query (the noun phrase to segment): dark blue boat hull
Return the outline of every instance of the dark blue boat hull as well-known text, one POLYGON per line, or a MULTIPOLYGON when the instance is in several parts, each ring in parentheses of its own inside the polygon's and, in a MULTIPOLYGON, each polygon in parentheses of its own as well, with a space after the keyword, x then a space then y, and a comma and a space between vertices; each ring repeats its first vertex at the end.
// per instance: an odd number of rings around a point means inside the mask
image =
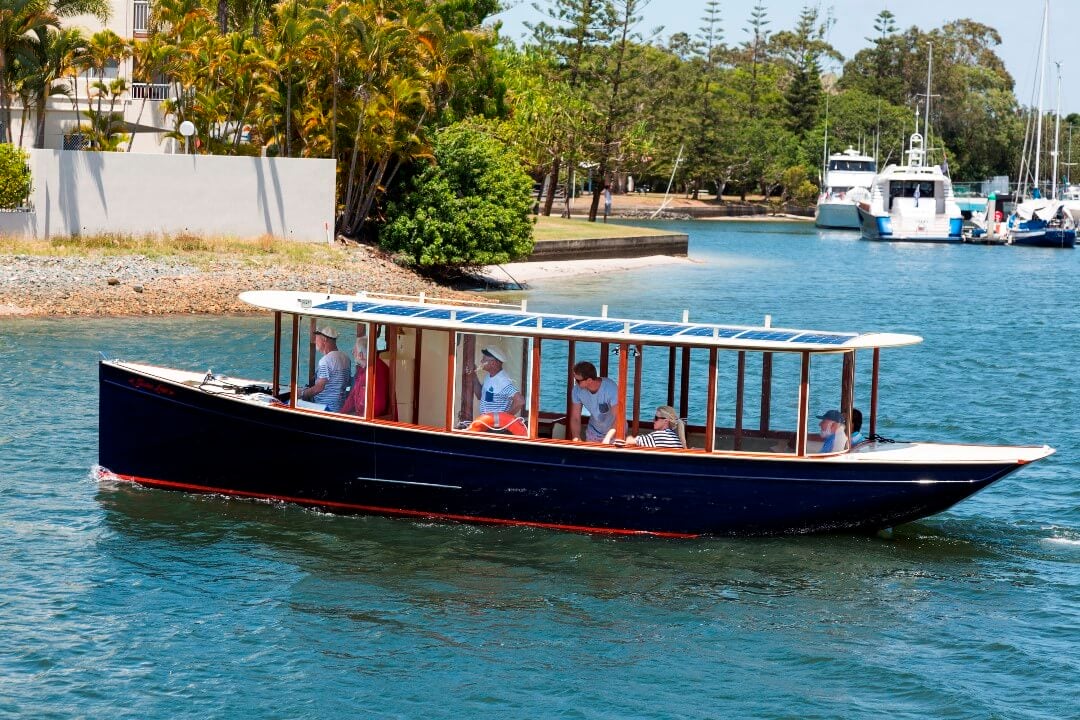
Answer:
POLYGON ((762 535, 883 529, 940 512, 1016 469, 1016 464, 929 465, 773 459, 659 452, 643 453, 555 442, 531 442, 347 421, 316 413, 294 412, 228 399, 102 363, 100 367, 99 464, 119 478, 163 488, 282 500, 339 512, 377 513, 468 521, 537 525, 596 532, 642 532, 679 535, 762 535))

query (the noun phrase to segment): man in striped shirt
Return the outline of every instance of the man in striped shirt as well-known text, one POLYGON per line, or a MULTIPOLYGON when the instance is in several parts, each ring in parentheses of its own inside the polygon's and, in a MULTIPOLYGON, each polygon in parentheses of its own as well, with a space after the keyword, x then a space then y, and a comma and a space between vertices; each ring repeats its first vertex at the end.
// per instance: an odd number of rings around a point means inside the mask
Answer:
POLYGON ((506 358, 505 352, 500 348, 492 346, 482 348, 480 366, 486 374, 486 378, 482 383, 476 373, 476 370, 472 370, 474 395, 479 399, 479 414, 502 412, 508 412, 514 415, 519 415, 525 404, 523 396, 503 368, 506 358))
POLYGON ((329 412, 339 412, 345 398, 345 391, 350 379, 350 370, 351 362, 347 354, 338 349, 336 343, 338 335, 335 329, 327 326, 317 330, 314 336, 317 351, 323 355, 317 366, 315 382, 311 385, 304 387, 299 393, 299 398, 323 404, 329 412))

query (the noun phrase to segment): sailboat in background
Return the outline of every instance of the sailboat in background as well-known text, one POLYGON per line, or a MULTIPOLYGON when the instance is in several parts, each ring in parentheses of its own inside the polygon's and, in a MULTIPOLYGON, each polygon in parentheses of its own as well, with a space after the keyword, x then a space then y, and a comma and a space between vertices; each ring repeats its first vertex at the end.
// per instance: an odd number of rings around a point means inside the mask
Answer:
POLYGON ((1026 152, 1021 165, 1021 186, 1018 196, 1022 199, 1008 218, 1005 231, 1008 242, 1015 245, 1062 248, 1074 248, 1076 239, 1076 224, 1065 204, 1058 196, 1057 183, 1058 140, 1060 125, 1060 68, 1059 64, 1054 150, 1053 154, 1055 161, 1050 198, 1044 198, 1040 186, 1040 166, 1042 141, 1043 105, 1049 20, 1049 0, 1045 0, 1042 33, 1037 71, 1037 113, 1034 118, 1035 136, 1033 147, 1033 185, 1029 198, 1027 194, 1026 152))

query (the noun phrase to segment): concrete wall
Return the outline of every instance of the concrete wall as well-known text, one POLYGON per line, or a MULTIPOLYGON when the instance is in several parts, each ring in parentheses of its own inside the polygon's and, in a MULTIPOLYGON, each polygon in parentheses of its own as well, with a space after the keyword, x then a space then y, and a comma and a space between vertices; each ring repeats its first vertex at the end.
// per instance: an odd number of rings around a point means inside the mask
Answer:
POLYGON ((45 239, 55 236, 112 232, 134 234, 183 232, 248 238, 266 235, 307 242, 326 242, 333 232, 335 201, 335 160, 232 157, 197 155, 170 155, 50 150, 32 150, 30 163, 33 177, 33 237, 45 239))

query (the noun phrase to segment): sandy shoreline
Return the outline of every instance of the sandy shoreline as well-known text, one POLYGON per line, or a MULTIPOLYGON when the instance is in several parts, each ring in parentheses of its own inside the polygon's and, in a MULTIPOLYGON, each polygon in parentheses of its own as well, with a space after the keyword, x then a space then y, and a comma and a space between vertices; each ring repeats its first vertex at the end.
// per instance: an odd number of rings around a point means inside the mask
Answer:
POLYGON ((615 272, 673 264, 692 264, 696 262, 688 257, 658 255, 653 256, 630 258, 614 258, 510 263, 500 266, 486 266, 480 275, 488 281, 494 283, 519 283, 528 288, 541 286, 546 280, 556 279, 573 276, 594 275, 605 275, 615 272))
MULTIPOLYGON (((368 247, 354 247, 342 252, 337 262, 291 268, 271 259, 224 257, 199 260, 183 257, 151 258, 141 255, 98 255, 65 256, 0 254, 0 317, 91 316, 129 316, 183 314, 228 314, 253 312, 252 308, 237 299, 241 291, 263 289, 321 291, 332 285, 335 292, 367 291, 413 295, 423 292, 430 297, 476 298, 476 292, 460 292, 433 282, 393 263, 385 254, 368 247)), ((577 275, 604 274, 665 264, 694 262, 686 257, 655 256, 638 258, 528 262, 486 267, 480 277, 494 285, 507 286, 512 280, 529 287, 540 287, 546 279, 577 275)))

